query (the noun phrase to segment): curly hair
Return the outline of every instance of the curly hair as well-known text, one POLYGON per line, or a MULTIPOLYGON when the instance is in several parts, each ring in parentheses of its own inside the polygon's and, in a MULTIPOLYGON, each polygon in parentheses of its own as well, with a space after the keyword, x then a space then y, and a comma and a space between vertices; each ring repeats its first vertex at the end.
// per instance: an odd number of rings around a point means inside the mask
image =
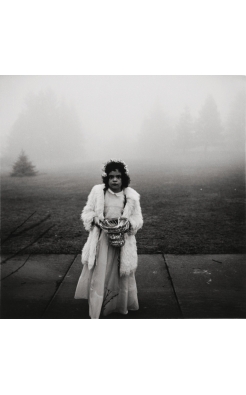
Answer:
POLYGON ((125 164, 120 161, 116 161, 112 160, 106 164, 104 168, 104 172, 106 173, 106 176, 102 175, 102 180, 105 185, 105 189, 108 189, 109 185, 108 184, 109 178, 109 174, 111 171, 115 171, 117 170, 121 173, 122 179, 122 188, 125 188, 129 186, 130 182, 130 178, 127 172, 125 164))

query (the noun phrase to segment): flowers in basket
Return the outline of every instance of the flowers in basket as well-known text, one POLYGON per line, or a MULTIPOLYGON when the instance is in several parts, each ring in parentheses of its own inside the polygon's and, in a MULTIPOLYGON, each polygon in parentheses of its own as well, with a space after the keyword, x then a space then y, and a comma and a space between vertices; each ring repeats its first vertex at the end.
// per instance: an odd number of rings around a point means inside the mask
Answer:
POLYGON ((102 229, 106 231, 108 238, 110 244, 115 247, 121 247, 124 245, 125 241, 124 235, 128 230, 130 226, 129 220, 127 218, 121 217, 120 218, 116 218, 100 220, 99 223, 102 229))

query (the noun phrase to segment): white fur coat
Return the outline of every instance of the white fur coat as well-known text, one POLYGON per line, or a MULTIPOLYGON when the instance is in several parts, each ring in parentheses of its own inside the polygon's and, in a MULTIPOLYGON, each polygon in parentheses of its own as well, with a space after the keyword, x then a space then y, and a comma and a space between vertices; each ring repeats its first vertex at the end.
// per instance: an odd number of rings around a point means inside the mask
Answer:
MULTIPOLYGON (((137 266, 137 249, 135 235, 138 230, 142 227, 143 221, 140 203, 140 196, 133 188, 128 187, 122 190, 126 197, 126 204, 122 216, 128 218, 131 225, 131 232, 125 234, 125 244, 121 247, 120 256, 120 275, 128 275, 136 270, 137 266)), ((90 232, 88 238, 82 250, 82 264, 87 264, 89 269, 92 269, 95 263, 97 245, 100 234, 100 229, 96 226, 93 225, 93 218, 98 215, 99 219, 104 219, 104 192, 105 184, 94 185, 89 195, 87 202, 82 212, 81 216, 85 229, 90 232)))

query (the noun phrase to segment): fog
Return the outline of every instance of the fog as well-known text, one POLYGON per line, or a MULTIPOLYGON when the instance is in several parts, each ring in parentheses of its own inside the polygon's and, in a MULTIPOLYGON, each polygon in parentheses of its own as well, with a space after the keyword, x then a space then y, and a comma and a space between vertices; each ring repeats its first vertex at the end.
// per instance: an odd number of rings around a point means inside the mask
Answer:
POLYGON ((161 161, 166 158, 167 160, 200 159, 200 152, 206 155, 216 151, 216 157, 223 157, 225 152, 230 152, 230 157, 243 157, 245 146, 245 77, 241 76, 1 76, 0 81, 0 120, 2 169, 8 169, 17 158, 22 148, 38 169, 77 165, 87 162, 103 162, 111 158, 120 158, 131 161, 138 160, 161 161))

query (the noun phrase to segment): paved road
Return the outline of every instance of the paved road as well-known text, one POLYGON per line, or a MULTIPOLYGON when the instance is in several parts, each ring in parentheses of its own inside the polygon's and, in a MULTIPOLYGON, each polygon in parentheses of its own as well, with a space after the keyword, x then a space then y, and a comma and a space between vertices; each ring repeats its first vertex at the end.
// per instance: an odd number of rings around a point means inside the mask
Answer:
MULTIPOLYGON (((211 318, 246 318, 246 255, 239 254, 229 255, 168 255, 156 254, 154 255, 139 255, 139 264, 136 276, 140 309, 136 312, 131 312, 127 315, 113 314, 103 319, 154 319, 211 318)), ((77 300, 73 298, 77 282, 82 268, 79 255, 61 255, 57 254, 49 255, 36 255, 32 254, 17 256, 6 261, 6 256, 2 257, 1 276, 1 318, 32 319, 59 319, 63 318, 88 319, 88 300, 77 300)))

